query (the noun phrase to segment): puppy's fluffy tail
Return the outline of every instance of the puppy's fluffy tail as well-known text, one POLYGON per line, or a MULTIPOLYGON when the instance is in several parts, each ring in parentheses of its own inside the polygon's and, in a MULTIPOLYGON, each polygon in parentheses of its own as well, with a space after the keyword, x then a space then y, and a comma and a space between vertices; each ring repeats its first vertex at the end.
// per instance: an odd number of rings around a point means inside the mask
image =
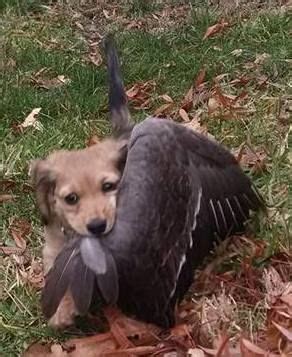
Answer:
POLYGON ((127 133, 131 130, 132 126, 130 123, 130 116, 127 104, 127 98, 121 75, 119 61, 117 52, 114 41, 112 35, 107 35, 104 41, 104 47, 106 58, 108 74, 109 88, 109 101, 110 119, 112 124, 113 130, 115 135, 119 136, 123 135, 127 133))

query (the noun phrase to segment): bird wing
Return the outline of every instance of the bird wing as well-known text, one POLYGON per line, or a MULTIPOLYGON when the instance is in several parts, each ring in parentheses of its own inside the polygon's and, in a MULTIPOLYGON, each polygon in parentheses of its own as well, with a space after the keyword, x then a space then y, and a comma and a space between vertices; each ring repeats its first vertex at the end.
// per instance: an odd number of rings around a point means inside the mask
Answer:
POLYGON ((194 186, 193 191, 200 181, 200 199, 197 200, 195 212, 196 216, 192 231, 192 241, 186 253, 186 263, 183 265, 177 286, 175 299, 176 297, 180 300, 188 289, 193 280, 193 274, 194 270, 204 259, 213 247, 215 242, 223 239, 232 234, 242 232, 249 217, 251 210, 257 210, 264 207, 263 200, 250 180, 243 172, 234 156, 225 148, 214 140, 210 140, 205 136, 190 130, 180 125, 174 123, 163 121, 162 125, 167 126, 175 133, 176 141, 180 144, 177 146, 183 148, 189 160, 189 173, 194 186))
POLYGON ((77 310, 80 315, 85 315, 88 311, 90 307, 94 290, 96 277, 94 272, 86 265, 85 265, 80 253, 76 258, 75 268, 74 271, 69 288, 77 310))
POLYGON ((41 304, 44 315, 48 318, 52 317, 56 311, 63 297, 68 289, 75 274, 76 262, 78 267, 82 266, 79 262, 78 255, 79 257, 79 245, 80 243, 78 239, 74 239, 65 245, 61 253, 57 257, 55 261, 53 266, 48 273, 45 278, 45 285, 42 291, 41 304))
POLYGON ((49 318, 55 313, 63 297, 67 291, 70 291, 79 315, 84 315, 88 312, 92 299, 94 287, 97 285, 102 296, 108 304, 116 304, 119 290, 117 269, 113 257, 106 247, 103 247, 96 238, 82 237, 76 235, 62 250, 57 257, 52 268, 48 273, 45 280, 45 286, 42 293, 42 306, 44 315, 49 318), (80 245, 81 241, 85 244, 80 245))
MULTIPOLYGON (((203 135, 170 121, 154 118, 149 118, 135 128, 130 145, 132 145, 143 136, 150 133, 156 132, 158 143, 156 144, 160 149, 159 158, 167 156, 165 161, 174 173, 183 167, 191 181, 192 189, 195 191, 199 189, 200 195, 199 205, 196 209, 198 212, 198 220, 204 224, 212 226, 213 233, 216 233, 220 238, 224 238, 232 233, 243 230, 245 221, 249 218, 249 214, 250 210, 257 210, 265 206, 264 201, 248 177, 243 172, 234 156, 224 147, 215 141, 210 139, 203 135), (158 137, 163 134, 167 137, 165 144, 158 137), (178 163, 172 159, 174 153, 179 156, 178 163)), ((141 151, 149 152, 146 146, 139 147, 141 151)), ((196 227, 195 223, 193 231, 196 227)))
MULTIPOLYGON (((228 233, 242 228, 244 221, 248 218, 249 210, 258 208, 261 204, 260 198, 253 189, 250 181, 241 170, 233 156, 219 144, 167 120, 149 118, 134 128, 128 147, 128 155, 119 191, 116 221, 114 228, 102 241, 104 252, 110 252, 110 258, 106 260, 106 274, 98 283, 100 290, 111 299, 117 291, 114 285, 119 284, 118 305, 125 311, 134 314, 139 318, 166 327, 174 324, 174 306, 177 300, 181 298, 192 281, 193 270, 201 259, 205 257, 211 248, 216 236, 224 238, 228 233)), ((103 257, 93 240, 81 238, 81 251, 85 250, 83 257, 91 257, 82 262, 97 273, 102 264, 97 257, 103 257)), ((61 276, 64 265, 61 258, 54 265, 62 265, 56 270, 61 276)), ((71 260, 72 264, 79 269, 79 264, 71 260)))
POLYGON ((128 157, 119 195, 117 220, 113 231, 108 238, 120 275, 120 302, 122 306, 136 312, 145 320, 151 316, 151 321, 167 326, 173 324, 173 307, 177 299, 181 299, 192 282, 194 270, 208 254, 216 240, 242 230, 251 210, 262 206, 262 200, 253 187, 250 180, 242 171, 232 154, 218 143, 165 119, 150 118, 135 127, 129 145, 128 157))
POLYGON ((249 178, 244 174, 237 161, 231 153, 221 145, 214 141, 194 132, 183 130, 186 129, 181 127, 177 130, 177 134, 184 143, 185 147, 190 153, 193 169, 200 178, 202 185, 202 205, 199 217, 200 224, 212 226, 213 233, 216 233, 222 239, 231 234, 244 231, 244 224, 249 217, 250 210, 257 210, 264 207, 264 202, 249 178))

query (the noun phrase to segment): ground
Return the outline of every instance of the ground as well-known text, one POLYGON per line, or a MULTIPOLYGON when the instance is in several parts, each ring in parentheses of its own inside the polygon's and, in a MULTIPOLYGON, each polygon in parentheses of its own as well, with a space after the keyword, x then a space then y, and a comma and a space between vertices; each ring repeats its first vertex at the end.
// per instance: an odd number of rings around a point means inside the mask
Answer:
POLYGON ((1 105, 0 110, 0 139, 1 145, 0 180, 0 298, 0 356, 16 356, 35 340, 58 341, 68 338, 68 334, 58 334, 51 331, 42 317, 39 304, 40 288, 43 282, 40 253, 43 236, 33 192, 29 183, 28 168, 31 160, 44 156, 55 149, 83 147, 108 134, 106 71, 98 46, 103 35, 109 31, 116 32, 116 38, 121 56, 123 72, 133 118, 137 121, 152 113, 179 121, 214 137, 233 151, 266 200, 269 208, 267 217, 263 217, 255 224, 253 236, 240 238, 212 262, 207 278, 198 278, 188 302, 202 308, 200 314, 193 308, 202 321, 212 306, 218 312, 219 306, 232 306, 230 314, 221 313, 225 318, 204 332, 205 340, 210 341, 224 327, 232 336, 239 332, 254 342, 261 341, 267 315, 267 286, 262 280, 272 266, 278 271, 277 280, 284 284, 292 279, 291 269, 285 270, 290 260, 289 225, 291 221, 291 202, 288 189, 291 182, 291 153, 289 149, 289 134, 291 122, 292 86, 291 2, 287 1, 138 1, 82 1, 0 0, 0 70, 1 105), (214 282, 214 289, 209 288, 202 301, 204 279, 214 282), (241 286, 246 290, 242 296, 234 286, 241 286))

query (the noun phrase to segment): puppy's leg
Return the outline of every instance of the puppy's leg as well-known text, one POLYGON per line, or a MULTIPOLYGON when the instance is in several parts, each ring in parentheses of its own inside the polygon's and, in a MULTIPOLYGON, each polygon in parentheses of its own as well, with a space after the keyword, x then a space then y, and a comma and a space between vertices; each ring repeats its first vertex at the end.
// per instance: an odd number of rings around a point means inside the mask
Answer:
POLYGON ((68 291, 65 295, 61 301, 59 306, 56 312, 51 318, 48 323, 49 326, 55 329, 63 329, 74 324, 74 318, 78 313, 75 306, 73 299, 70 292, 68 291))
MULTIPOLYGON (((62 249, 65 243, 65 237, 61 229, 61 226, 56 224, 50 224, 45 227, 45 244, 43 250, 43 256, 44 272, 46 275, 53 265, 56 258, 62 249)), ((65 295, 61 301, 59 306, 55 314, 51 318, 47 324, 55 329, 63 329, 73 324, 74 322, 74 318, 78 313, 76 308, 72 297, 69 290, 65 295)))
POLYGON ((65 244, 65 237, 63 233, 60 225, 56 223, 52 223, 45 226, 44 230, 45 236, 45 242, 43 250, 43 257, 44 273, 47 274, 48 272, 52 267, 57 256, 60 252, 65 244))

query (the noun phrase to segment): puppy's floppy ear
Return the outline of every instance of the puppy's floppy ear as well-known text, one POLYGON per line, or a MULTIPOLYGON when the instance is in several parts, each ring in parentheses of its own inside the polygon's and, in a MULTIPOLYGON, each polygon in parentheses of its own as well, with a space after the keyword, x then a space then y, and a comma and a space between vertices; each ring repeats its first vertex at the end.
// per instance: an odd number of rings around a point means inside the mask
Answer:
POLYGON ((127 98, 120 70, 120 66, 117 52, 114 41, 113 36, 109 34, 106 37, 104 41, 104 49, 106 57, 107 69, 108 73, 109 91, 109 102, 110 118, 113 129, 114 135, 119 137, 124 135, 128 135, 129 131, 131 131, 133 125, 131 124, 130 119, 130 115, 127 104, 127 98))
POLYGON ((52 168, 50 163, 46 160, 36 160, 30 163, 29 173, 31 180, 36 192, 36 196, 37 204, 41 214, 44 224, 48 224, 50 217, 52 214, 52 208, 53 194, 55 187, 56 180, 56 176, 52 168))

